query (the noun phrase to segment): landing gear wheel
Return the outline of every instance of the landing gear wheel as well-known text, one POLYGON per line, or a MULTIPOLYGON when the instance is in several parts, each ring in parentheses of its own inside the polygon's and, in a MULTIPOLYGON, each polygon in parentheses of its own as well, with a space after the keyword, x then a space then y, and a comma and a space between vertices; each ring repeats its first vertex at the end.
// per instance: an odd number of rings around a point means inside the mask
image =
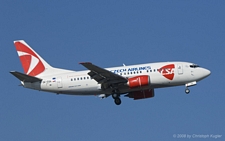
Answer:
POLYGON ((185 90, 186 95, 187 94, 191 93, 190 92, 190 91, 187 87, 185 90))
POLYGON ((119 98, 119 94, 114 93, 113 95, 112 93, 112 98, 114 99, 119 98))
POLYGON ((115 98, 114 101, 116 105, 120 105, 121 103, 121 99, 119 98, 115 98))

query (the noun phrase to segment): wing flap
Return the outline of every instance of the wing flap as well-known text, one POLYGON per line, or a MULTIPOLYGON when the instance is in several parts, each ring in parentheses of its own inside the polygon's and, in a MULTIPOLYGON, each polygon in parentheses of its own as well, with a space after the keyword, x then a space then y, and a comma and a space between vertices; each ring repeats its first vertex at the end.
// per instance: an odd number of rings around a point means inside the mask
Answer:
POLYGON ((16 77, 21 81, 25 82, 29 82, 33 83, 34 82, 38 82, 42 81, 42 79, 35 77, 24 74, 16 71, 11 71, 10 73, 16 77))

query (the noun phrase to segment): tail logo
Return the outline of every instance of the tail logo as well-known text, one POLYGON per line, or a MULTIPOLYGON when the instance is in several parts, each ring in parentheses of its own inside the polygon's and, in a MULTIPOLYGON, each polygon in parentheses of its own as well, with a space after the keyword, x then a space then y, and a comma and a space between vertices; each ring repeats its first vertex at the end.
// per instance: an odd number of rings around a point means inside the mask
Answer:
POLYGON ((159 74, 160 73, 166 78, 170 80, 173 80, 174 76, 174 71, 175 65, 174 64, 170 64, 165 66, 164 66, 159 69, 158 70, 159 74))
POLYGON ((37 54, 24 44, 20 42, 15 42, 16 49, 18 53, 19 57, 23 67, 24 71, 27 75, 34 76, 38 75, 39 74, 44 71, 45 68, 42 62, 38 56, 37 54))

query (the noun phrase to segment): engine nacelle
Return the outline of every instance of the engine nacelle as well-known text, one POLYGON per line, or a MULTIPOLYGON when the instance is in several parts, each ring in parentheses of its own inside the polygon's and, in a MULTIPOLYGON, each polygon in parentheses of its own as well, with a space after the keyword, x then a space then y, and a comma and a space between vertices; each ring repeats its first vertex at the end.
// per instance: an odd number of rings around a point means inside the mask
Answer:
POLYGON ((149 98, 154 97, 154 89, 150 89, 146 90, 140 91, 131 92, 124 96, 131 98, 133 98, 135 100, 149 98))
POLYGON ((139 76, 136 76, 128 79, 128 83, 127 83, 130 88, 136 88, 150 85, 150 77, 147 75, 143 75, 139 76))

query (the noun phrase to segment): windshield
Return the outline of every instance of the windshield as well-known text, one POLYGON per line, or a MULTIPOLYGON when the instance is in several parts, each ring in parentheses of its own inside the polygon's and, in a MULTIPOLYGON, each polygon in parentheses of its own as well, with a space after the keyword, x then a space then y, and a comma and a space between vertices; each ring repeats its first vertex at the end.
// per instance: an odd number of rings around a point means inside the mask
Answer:
POLYGON ((194 64, 190 65, 191 68, 195 68, 200 67, 200 66, 196 64, 194 64))

